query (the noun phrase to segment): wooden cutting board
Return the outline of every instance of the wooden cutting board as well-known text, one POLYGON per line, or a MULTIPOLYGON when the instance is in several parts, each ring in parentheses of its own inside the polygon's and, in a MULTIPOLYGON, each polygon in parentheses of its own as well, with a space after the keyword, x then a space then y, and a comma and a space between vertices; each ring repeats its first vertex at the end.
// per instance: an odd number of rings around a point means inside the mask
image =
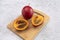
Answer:
MULTIPOLYGON (((44 23, 38 27, 36 27, 36 28, 32 25, 31 20, 29 20, 30 24, 26 30, 22 31, 18 31, 13 27, 13 23, 14 21, 8 24, 8 28, 13 32, 23 39, 24 40, 34 40, 34 39, 36 36, 41 30, 48 22, 49 20, 49 16, 48 16, 44 13, 40 11, 36 10, 34 10, 35 13, 39 15, 43 15, 44 17, 44 23)), ((17 18, 22 18, 20 16, 17 18)), ((16 17, 15 21, 17 19, 16 17)))

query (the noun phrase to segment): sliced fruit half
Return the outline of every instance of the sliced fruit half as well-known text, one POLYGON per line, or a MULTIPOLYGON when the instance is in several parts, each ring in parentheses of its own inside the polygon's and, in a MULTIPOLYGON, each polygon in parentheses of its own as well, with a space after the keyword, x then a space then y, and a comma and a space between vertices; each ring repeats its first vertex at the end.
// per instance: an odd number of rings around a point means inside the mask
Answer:
POLYGON ((44 21, 44 17, 40 15, 36 15, 32 17, 32 23, 34 26, 38 26, 42 24, 44 21))
POLYGON ((27 20, 23 19, 18 19, 14 21, 14 26, 16 30, 25 30, 28 26, 29 24, 27 20))

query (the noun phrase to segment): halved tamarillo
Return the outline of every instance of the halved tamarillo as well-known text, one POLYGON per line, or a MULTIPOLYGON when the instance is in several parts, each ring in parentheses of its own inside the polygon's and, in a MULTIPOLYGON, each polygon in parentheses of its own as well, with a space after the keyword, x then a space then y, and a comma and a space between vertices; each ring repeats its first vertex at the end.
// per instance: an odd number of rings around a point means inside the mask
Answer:
POLYGON ((36 15, 32 17, 32 22, 33 26, 38 26, 42 24, 44 20, 44 17, 40 15, 36 15))
POLYGON ((28 26, 29 24, 27 20, 23 19, 18 19, 14 21, 14 28, 17 30, 25 30, 28 26))

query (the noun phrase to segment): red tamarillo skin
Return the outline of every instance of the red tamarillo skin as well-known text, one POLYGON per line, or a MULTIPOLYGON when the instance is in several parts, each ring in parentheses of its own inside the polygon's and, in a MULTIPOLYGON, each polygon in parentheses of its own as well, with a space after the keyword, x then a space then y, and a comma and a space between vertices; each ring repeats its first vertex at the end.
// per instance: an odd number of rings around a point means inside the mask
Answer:
POLYGON ((22 14, 24 18, 28 20, 29 19, 32 17, 34 12, 33 11, 32 7, 28 6, 25 6, 22 10, 22 14))

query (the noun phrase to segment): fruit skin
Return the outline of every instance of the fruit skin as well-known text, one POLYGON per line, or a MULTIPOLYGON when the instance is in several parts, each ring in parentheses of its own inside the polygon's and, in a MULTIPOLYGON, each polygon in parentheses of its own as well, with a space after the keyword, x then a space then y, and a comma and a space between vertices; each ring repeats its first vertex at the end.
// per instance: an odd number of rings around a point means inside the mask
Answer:
POLYGON ((35 28, 36 27, 40 25, 44 22, 44 17, 40 15, 37 15, 38 17, 37 21, 38 20, 40 19, 40 22, 37 24, 34 23, 35 16, 32 17, 32 24, 35 28))
POLYGON ((15 29, 17 30, 21 30, 22 31, 26 29, 26 27, 27 29, 29 24, 27 20, 23 19, 16 19, 14 22, 14 24, 13 24, 15 29), (26 22, 26 26, 22 28, 18 28, 19 24, 16 23, 18 22, 16 21, 21 20, 26 22))
POLYGON ((32 8, 29 6, 25 6, 22 10, 22 14, 24 18, 28 20, 29 19, 33 16, 33 12, 34 13, 32 8))

